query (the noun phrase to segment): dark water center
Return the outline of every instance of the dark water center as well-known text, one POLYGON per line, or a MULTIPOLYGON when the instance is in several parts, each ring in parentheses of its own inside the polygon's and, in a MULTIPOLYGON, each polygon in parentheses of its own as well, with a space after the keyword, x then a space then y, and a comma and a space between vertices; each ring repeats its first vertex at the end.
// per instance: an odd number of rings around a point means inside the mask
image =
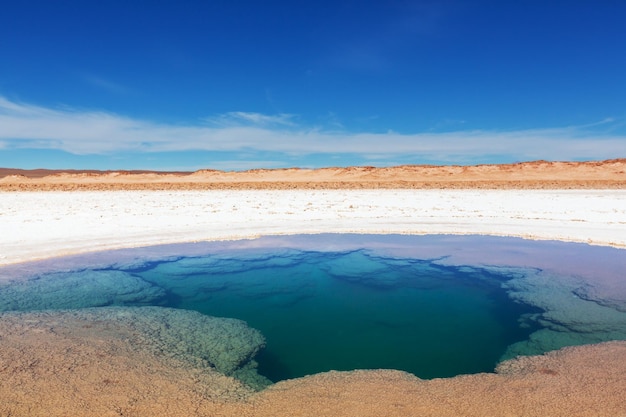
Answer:
POLYGON ((512 301, 500 286, 506 278, 479 269, 440 266, 424 260, 388 258, 373 255, 364 250, 345 252, 319 252, 283 249, 251 254, 235 253, 148 263, 130 272, 166 290, 169 296, 165 306, 198 311, 207 315, 242 319, 265 335, 267 345, 258 357, 259 373, 275 381, 331 370, 343 370, 385 368, 405 370, 423 378, 444 377, 462 374, 492 371, 509 344, 526 339, 533 328, 520 326, 520 317, 537 310, 512 301))
MULTIPOLYGON (((520 354, 539 354, 566 346, 626 338, 626 302, 620 298, 611 277, 621 275, 626 266, 625 251, 556 242, 532 242, 519 239, 472 236, 302 235, 227 242, 210 242, 104 252, 0 268, 0 311, 81 310, 92 307, 121 306, 154 306, 197 311, 205 315, 241 319, 264 336, 266 345, 255 358, 259 374, 276 381, 332 370, 377 369, 402 369, 425 379, 492 371, 501 360, 520 354), (604 281, 611 284, 610 298, 602 298, 604 281)), ((188 350, 194 351, 194 340, 188 338, 188 350)))

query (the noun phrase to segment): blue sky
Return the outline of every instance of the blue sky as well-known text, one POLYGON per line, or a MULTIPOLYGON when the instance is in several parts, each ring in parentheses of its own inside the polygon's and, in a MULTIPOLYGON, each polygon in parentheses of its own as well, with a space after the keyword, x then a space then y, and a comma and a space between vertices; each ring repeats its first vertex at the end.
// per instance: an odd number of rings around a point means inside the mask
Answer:
POLYGON ((0 2, 0 167, 189 170, 205 168, 232 169, 361 165, 504 163, 531 160, 593 160, 626 157, 626 4, 622 0, 518 1, 487 0, 395 1, 228 1, 216 0, 34 1, 0 2))

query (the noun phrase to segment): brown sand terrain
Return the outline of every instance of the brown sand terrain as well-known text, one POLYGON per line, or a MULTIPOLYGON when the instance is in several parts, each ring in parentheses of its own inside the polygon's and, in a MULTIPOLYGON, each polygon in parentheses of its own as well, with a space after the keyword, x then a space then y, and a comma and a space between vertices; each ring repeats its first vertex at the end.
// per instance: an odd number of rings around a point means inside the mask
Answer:
POLYGON ((520 358, 501 363, 495 372, 443 379, 421 380, 405 372, 386 370, 341 372, 330 372, 282 382, 255 394, 235 380, 206 369, 194 368, 133 343, 132 328, 111 325, 105 320, 86 321, 78 314, 64 312, 4 313, 0 322, 0 416, 7 416, 260 416, 357 416, 362 417, 373 416, 522 416, 529 417, 563 416, 626 417, 626 342, 613 342, 564 349, 541 356, 520 358))
POLYGON ((384 168, 360 167, 310 169, 291 168, 287 169, 257 169, 240 172, 229 172, 213 170, 202 170, 194 172, 104 171, 39 170, 24 170, 0 168, 0 191, 97 190, 192 190, 215 189, 362 189, 367 188, 408 189, 456 189, 460 188, 519 189, 626 189, 626 158, 605 161, 583 162, 555 162, 541 161, 496 165, 454 166, 409 165, 384 168))

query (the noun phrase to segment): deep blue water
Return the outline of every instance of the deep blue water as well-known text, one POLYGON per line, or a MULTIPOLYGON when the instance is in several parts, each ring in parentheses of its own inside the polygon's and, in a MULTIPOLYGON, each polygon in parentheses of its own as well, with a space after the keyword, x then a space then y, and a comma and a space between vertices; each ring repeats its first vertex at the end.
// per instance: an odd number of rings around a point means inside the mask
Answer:
MULTIPOLYGON (((535 355, 564 347, 613 340, 626 340, 626 282, 622 279, 626 264, 625 250, 561 242, 539 242, 520 239, 475 236, 329 235, 270 236, 245 241, 191 243, 103 252, 0 267, 0 311, 73 310, 77 314, 83 308, 114 306, 158 306, 192 310, 213 316, 243 319, 263 334, 267 345, 257 357, 259 373, 275 381, 331 370, 386 368, 405 370, 425 379, 492 371, 499 361, 519 355, 535 355)), ((259 389, 267 383, 243 362, 235 377, 259 389)), ((192 331, 181 346, 191 352, 204 345, 192 331)), ((154 318, 147 330, 169 325, 154 318)), ((191 317, 180 329, 193 324, 191 317)))
MULTIPOLYGON (((626 267, 625 250, 569 243, 527 241, 522 239, 473 236, 326 235, 268 237, 243 241, 197 243, 100 252, 0 268, 0 311, 77 310, 90 307, 151 305, 193 310, 209 315, 242 319, 262 333, 267 345, 256 358, 259 372, 274 381, 332 370, 387 368, 405 370, 425 379, 481 372, 492 372, 499 361, 519 355, 540 354, 563 347, 612 340, 626 340, 626 290, 620 287, 626 267)), ((257 375, 245 365, 239 377, 248 382, 257 375)), ((195 339, 184 340, 193 352, 195 339)))
POLYGON ((491 371, 510 344, 527 338, 533 328, 519 325, 520 316, 538 311, 510 300, 500 285, 508 278, 477 268, 440 266, 428 260, 389 258, 374 255, 365 250, 338 252, 320 252, 283 249, 223 254, 146 263, 139 268, 125 270, 166 290, 167 296, 161 305, 198 311, 207 315, 240 318, 263 333, 267 341, 266 349, 257 358, 260 373, 274 381, 331 370, 386 368, 406 370, 422 378, 430 378, 491 371))

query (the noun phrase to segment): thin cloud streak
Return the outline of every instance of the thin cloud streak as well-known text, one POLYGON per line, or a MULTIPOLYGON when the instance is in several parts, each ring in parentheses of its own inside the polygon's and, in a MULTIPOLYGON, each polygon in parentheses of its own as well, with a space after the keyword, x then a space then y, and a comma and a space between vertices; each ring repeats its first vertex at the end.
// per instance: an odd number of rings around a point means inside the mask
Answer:
POLYGON ((242 124, 249 125, 267 126, 272 125, 295 126, 296 124, 292 120, 296 117, 295 115, 282 113, 277 115, 269 115, 253 112, 239 112, 229 112, 225 114, 205 119, 208 123, 220 126, 237 126, 242 124))
MULTIPOLYGON (((455 132, 406 134, 394 133, 355 133, 298 126, 294 121, 295 115, 265 115, 257 113, 233 112, 210 120, 229 120, 222 124, 173 125, 135 119, 104 112, 75 110, 67 108, 55 109, 20 103, 0 97, 0 149, 55 149, 77 154, 110 154, 130 152, 230 151, 263 152, 274 152, 289 156, 355 154, 366 160, 398 157, 405 161, 409 155, 415 160, 428 160, 449 163, 466 163, 505 157, 510 160, 533 160, 538 159, 561 160, 606 159, 626 156, 626 136, 591 131, 589 126, 574 126, 559 128, 510 131, 459 131, 455 132)), ((601 125, 610 125, 611 121, 606 120, 601 125)))

